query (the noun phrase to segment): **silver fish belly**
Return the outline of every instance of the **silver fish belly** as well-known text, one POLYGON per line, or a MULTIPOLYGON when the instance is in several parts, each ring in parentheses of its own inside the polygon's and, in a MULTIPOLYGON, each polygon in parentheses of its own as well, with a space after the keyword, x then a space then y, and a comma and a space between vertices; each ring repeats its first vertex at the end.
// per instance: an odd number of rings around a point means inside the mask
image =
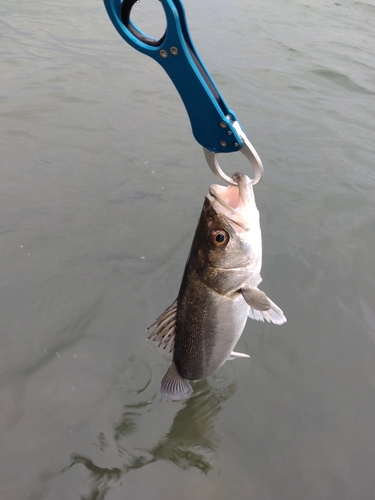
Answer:
POLYGON ((149 337, 173 351, 173 361, 161 383, 161 392, 164 397, 174 400, 186 399, 193 391, 188 381, 205 378, 223 365, 226 360, 249 355, 232 352, 244 329, 248 316, 258 320, 264 320, 280 324, 286 321, 282 311, 257 287, 261 280, 260 274, 261 260, 261 238, 258 214, 249 178, 243 174, 234 174, 239 187, 210 186, 210 195, 206 196, 185 269, 178 297, 168 309, 161 314, 150 328, 154 328, 149 337))
POLYGON ((177 316, 173 359, 182 377, 189 380, 195 380, 203 378, 217 370, 228 358, 242 333, 246 323, 249 308, 241 293, 236 292, 230 296, 221 295, 201 281, 194 273, 195 264, 193 255, 189 260, 178 299, 178 312, 177 316))

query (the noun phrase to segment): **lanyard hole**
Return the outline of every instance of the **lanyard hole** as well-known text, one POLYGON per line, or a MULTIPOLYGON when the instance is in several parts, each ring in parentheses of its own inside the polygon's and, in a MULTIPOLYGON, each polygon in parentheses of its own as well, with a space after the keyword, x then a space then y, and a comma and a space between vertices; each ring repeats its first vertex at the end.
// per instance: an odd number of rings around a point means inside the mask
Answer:
POLYGON ((121 20, 133 35, 139 40, 151 46, 160 46, 164 39, 166 30, 166 16, 162 4, 160 0, 123 0, 121 7, 121 20))

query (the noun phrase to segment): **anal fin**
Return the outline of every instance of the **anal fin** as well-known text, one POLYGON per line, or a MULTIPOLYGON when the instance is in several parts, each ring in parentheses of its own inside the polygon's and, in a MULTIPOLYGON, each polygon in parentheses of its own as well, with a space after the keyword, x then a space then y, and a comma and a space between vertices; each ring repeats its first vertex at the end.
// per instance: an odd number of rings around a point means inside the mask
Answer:
POLYGON ((232 360, 238 358, 250 358, 250 355, 242 353, 237 353, 239 352, 232 351, 228 358, 228 360, 232 360))

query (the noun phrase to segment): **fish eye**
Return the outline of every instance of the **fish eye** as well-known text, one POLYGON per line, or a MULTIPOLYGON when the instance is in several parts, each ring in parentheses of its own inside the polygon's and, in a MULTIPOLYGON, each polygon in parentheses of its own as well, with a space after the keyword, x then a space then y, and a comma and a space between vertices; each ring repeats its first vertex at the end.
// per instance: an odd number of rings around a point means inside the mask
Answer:
POLYGON ((223 230, 217 229, 215 229, 210 232, 209 237, 209 241, 213 246, 217 248, 226 246, 229 240, 229 236, 227 232, 223 230))

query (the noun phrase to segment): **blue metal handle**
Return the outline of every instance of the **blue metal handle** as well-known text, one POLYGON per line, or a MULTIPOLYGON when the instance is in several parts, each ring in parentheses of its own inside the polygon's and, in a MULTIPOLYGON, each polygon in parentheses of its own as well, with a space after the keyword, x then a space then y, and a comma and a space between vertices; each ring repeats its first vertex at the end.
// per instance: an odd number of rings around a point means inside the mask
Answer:
POLYGON ((178 91, 187 110, 195 139, 210 152, 219 153, 239 151, 243 145, 243 134, 239 134, 239 124, 234 112, 229 109, 195 49, 189 34, 183 6, 181 0, 160 0, 165 12, 167 23, 166 31, 159 41, 142 32, 130 19, 131 9, 137 0, 104 0, 105 6, 111 20, 119 34, 134 48, 156 60, 168 74, 178 91))

